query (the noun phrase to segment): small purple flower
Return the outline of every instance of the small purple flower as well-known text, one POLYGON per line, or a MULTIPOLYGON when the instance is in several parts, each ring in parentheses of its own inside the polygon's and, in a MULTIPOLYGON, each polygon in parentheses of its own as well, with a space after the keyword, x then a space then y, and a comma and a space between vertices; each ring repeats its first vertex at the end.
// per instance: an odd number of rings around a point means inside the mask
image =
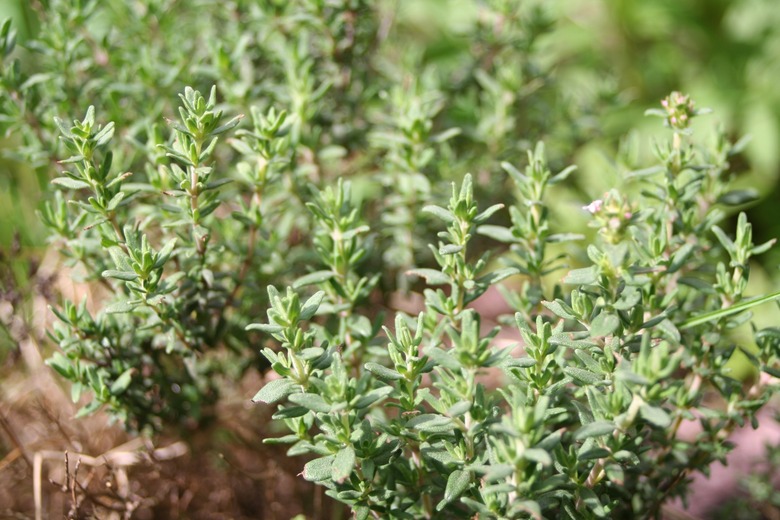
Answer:
POLYGON ((599 199, 598 199, 585 206, 582 208, 592 214, 595 214, 600 211, 603 205, 603 200, 599 199))

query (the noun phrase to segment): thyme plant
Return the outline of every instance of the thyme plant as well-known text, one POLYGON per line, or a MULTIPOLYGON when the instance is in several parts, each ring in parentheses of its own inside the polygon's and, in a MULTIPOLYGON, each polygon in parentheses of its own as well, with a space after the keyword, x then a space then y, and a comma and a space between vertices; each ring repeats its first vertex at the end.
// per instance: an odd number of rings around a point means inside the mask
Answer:
POLYGON ((272 405, 292 433, 266 442, 292 444, 289 455, 311 454, 302 476, 326 487, 328 495, 349 505, 357 517, 612 518, 656 517, 669 498, 684 495, 689 475, 725 457, 729 433, 736 427, 756 421, 756 412, 777 389, 777 382, 760 376, 747 383, 734 378, 728 363, 737 349, 745 352, 758 371, 778 376, 777 329, 752 329, 756 350, 741 342, 733 331, 751 320, 750 308, 780 296, 745 297, 750 258, 768 250, 775 241, 754 245, 745 213, 739 215, 734 239, 720 227, 726 205, 740 202, 746 193, 728 190, 728 158, 738 150, 719 134, 709 148, 694 140, 689 121, 702 113, 687 96, 674 92, 649 114, 661 116, 672 135, 655 146, 657 165, 627 174, 627 184, 640 184, 639 196, 618 187, 582 208, 598 232, 586 249, 588 265, 571 269, 546 296, 539 276, 562 265, 545 254, 546 243, 581 238, 552 232, 545 208, 545 190, 571 173, 550 174, 541 145, 530 155, 526 172, 504 164, 518 190, 510 227, 485 224, 502 206, 479 209, 470 175, 456 186, 446 207, 431 205, 423 209, 440 220, 439 242, 430 245, 437 266, 407 272, 426 281, 425 303, 418 317, 397 313, 393 324, 360 341, 385 348, 362 348, 362 370, 347 353, 352 345, 323 319, 329 311, 320 311, 328 286, 304 300, 290 287, 283 294, 270 285, 268 322, 248 326, 268 333, 280 347, 263 351, 279 377, 268 382, 254 399, 272 405), (513 302, 520 307, 513 323, 522 339, 518 350, 493 345, 498 329, 483 331, 480 314, 467 305, 504 278, 522 273, 526 280, 513 302), (510 267, 486 271, 488 253, 477 254, 468 247, 477 231, 513 245, 505 254, 510 267), (683 421, 698 421, 702 430, 691 440, 678 435, 683 421), (499 388, 491 390, 484 371, 497 366, 501 372, 499 388))
POLYGON ((691 122, 705 111, 676 91, 648 114, 661 117, 669 136, 654 145, 654 164, 628 164, 620 183, 577 213, 594 230, 586 237, 577 223, 555 219, 556 193, 577 177, 564 161, 581 139, 597 100, 570 104, 538 42, 554 28, 542 7, 499 0, 480 3, 477 20, 463 30, 453 58, 422 55, 408 40, 415 31, 389 3, 354 0, 282 2, 187 2, 174 13, 168 0, 129 1, 32 2, 41 22, 40 34, 19 51, 10 22, 0 28, 0 127, 15 144, 12 154, 52 182, 39 218, 88 298, 52 302, 54 351, 47 363, 71 384, 72 399, 85 402, 80 415, 104 409, 134 432, 197 430, 211 419, 222 388, 257 370, 265 379, 253 401, 273 405, 273 418, 290 432, 264 441, 289 445, 289 456, 304 456, 302 477, 321 486, 360 518, 656 518, 670 498, 685 496, 690 475, 724 459, 732 429, 756 421, 756 413, 777 390, 779 331, 751 324, 751 308, 780 296, 749 294, 751 260, 775 243, 754 244, 748 217, 739 212, 733 232, 729 216, 756 196, 733 187, 731 159, 743 147, 716 130, 709 142, 692 132, 691 122), (493 323, 476 300, 496 289, 515 312, 493 323), (755 369, 748 378, 737 379, 730 362, 740 351, 755 369), (684 422, 699 423, 695 439, 680 434, 684 422), (517 345, 498 347, 498 334, 515 334, 517 345), (395 302, 404 297, 419 303, 401 312, 395 302))

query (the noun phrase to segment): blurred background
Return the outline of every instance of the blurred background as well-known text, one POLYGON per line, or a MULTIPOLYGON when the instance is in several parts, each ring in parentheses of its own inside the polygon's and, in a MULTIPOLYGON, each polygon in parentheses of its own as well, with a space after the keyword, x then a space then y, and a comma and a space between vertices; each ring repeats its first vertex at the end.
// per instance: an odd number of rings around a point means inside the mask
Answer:
MULTIPOLYGON (((578 165, 570 196, 581 200, 596 199, 615 183, 614 158, 618 155, 623 137, 633 131, 642 136, 638 154, 650 158, 652 138, 661 132, 657 120, 642 117, 645 109, 657 107, 661 99, 674 89, 691 95, 700 107, 711 107, 715 113, 706 117, 720 122, 734 140, 748 134, 752 137, 743 154, 735 160, 738 186, 757 190, 761 199, 747 210, 757 244, 780 236, 780 46, 780 9, 776 0, 655 0, 649 3, 632 0, 558 0, 541 4, 552 26, 535 45, 539 66, 548 71, 562 94, 556 102, 569 104, 576 115, 576 128, 549 128, 546 136, 568 136, 553 147, 559 162, 578 165)), ((0 139, 0 215, 0 379, 19 369, 19 324, 10 313, 23 303, 27 313, 37 318, 29 321, 45 327, 45 305, 26 301, 33 292, 56 299, 53 288, 46 288, 46 279, 30 276, 52 253, 47 246, 47 233, 35 213, 43 199, 52 169, 27 164, 16 151, 22 140, 12 132, 0 139)), ((482 2, 458 0, 427 0, 423 2, 381 2, 385 11, 393 13, 397 39, 420 54, 416 59, 432 68, 454 68, 460 54, 470 49, 462 35, 471 33, 482 2)), ((29 0, 1 0, 0 19, 12 17, 20 45, 37 36, 39 22, 29 0)), ((753 295, 780 288, 780 248, 760 257, 753 269, 753 295)), ((730 505, 732 518, 779 518, 780 497, 763 476, 743 484, 775 506, 774 513, 730 505)), ((100 424, 106 450, 124 439, 115 427, 100 424)), ((23 67, 33 71, 40 67, 33 54, 25 53, 23 67)), ((217 6, 219 2, 167 2, 172 10, 184 4, 217 6)), ((771 308, 757 318, 768 325, 778 316, 771 308)), ((81 115, 85 107, 78 106, 68 116, 81 115)), ((458 123, 459 116, 454 106, 452 119, 458 123)), ((39 329, 42 349, 48 348, 39 329)), ((174 78, 172 85, 186 84, 174 78)), ((0 401, 0 408, 12 406, 0 401)), ((82 434, 90 429, 81 425, 82 434)))

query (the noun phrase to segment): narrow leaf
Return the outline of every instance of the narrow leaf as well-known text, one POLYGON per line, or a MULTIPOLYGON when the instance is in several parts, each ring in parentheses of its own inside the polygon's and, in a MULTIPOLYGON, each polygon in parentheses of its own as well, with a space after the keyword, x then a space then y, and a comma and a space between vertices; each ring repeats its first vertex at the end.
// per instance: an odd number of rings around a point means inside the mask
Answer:
POLYGON ((115 270, 106 270, 102 272, 102 276, 106 278, 112 278, 121 280, 126 281, 132 281, 137 280, 138 276, 135 272, 115 270))
POLYGON ((510 228, 494 225, 482 225, 477 228, 477 233, 503 243, 511 243, 517 241, 510 228))
POLYGON ((124 371, 111 385, 109 390, 112 395, 118 396, 125 392, 131 383, 133 374, 135 369, 131 368, 124 371))
POLYGON ((413 269, 406 272, 407 275, 412 275, 419 276, 425 279, 429 285, 442 285, 451 283, 451 279, 446 275, 437 270, 426 268, 422 268, 418 269, 413 269))
POLYGON ((557 300, 553 301, 543 301, 541 302, 546 308, 552 312, 557 316, 561 318, 568 319, 576 319, 576 316, 574 316, 573 311, 570 306, 561 300, 557 300))
POLYGON ((599 383, 603 381, 602 377, 590 371, 576 367, 563 367, 563 372, 580 382, 587 385, 599 383))
POLYGON ((340 483, 344 482, 351 474, 355 466, 356 460, 356 456, 354 448, 351 446, 347 446, 339 451, 334 458, 332 466, 332 478, 335 482, 340 483))
POLYGON ((596 268, 594 266, 586 268, 571 270, 563 279, 563 283, 574 285, 589 285, 595 283, 597 280, 597 273, 596 268))
POLYGON ((583 426, 575 433, 575 440, 584 440, 588 438, 595 437, 612 433, 616 427, 614 423, 610 421, 596 421, 583 426))
POLYGON ((386 367, 377 363, 369 362, 364 365, 364 368, 373 374, 381 379, 393 381, 402 379, 403 377, 400 373, 392 369, 386 367))
POLYGON ((618 328, 620 324, 620 321, 617 315, 609 312, 602 312, 595 318, 591 324, 590 331, 590 337, 604 337, 613 334, 618 328))
POLYGON ((428 205, 423 208, 422 211, 434 215, 447 223, 455 222, 455 216, 448 210, 439 206, 433 205, 428 205))
POLYGON ((323 397, 317 394, 309 393, 296 393, 289 396, 289 401, 302 406, 315 412, 328 413, 331 411, 331 405, 327 403, 323 397))
POLYGON ((780 298, 780 291, 778 291, 764 296, 746 300, 726 308, 721 309, 695 316, 683 322, 678 328, 683 329, 689 328, 732 315, 780 298))
POLYGON ((336 273, 332 271, 327 271, 323 270, 311 273, 299 278, 294 282, 293 287, 297 289, 298 288, 310 285, 322 283, 327 281, 335 277, 336 273))
POLYGON ((60 186, 73 190, 77 190, 90 187, 90 184, 86 182, 68 177, 59 177, 52 180, 51 182, 60 186))
POLYGON ((316 459, 309 462, 304 466, 303 475, 304 479, 315 482, 330 480, 332 476, 332 468, 334 460, 334 456, 333 455, 316 459))
POLYGON ((455 470, 449 475, 446 486, 443 500, 439 502, 436 508, 439 511, 443 510, 446 505, 461 496, 468 487, 470 483, 470 472, 462 470, 455 470))
POLYGON ((108 314, 120 313, 124 313, 131 312, 136 306, 127 301, 123 301, 121 302, 117 302, 110 305, 104 310, 108 314))
POLYGON ((646 404, 642 404, 639 411, 641 417, 650 423, 662 429, 668 428, 671 424, 672 420, 668 413, 662 408, 653 406, 646 404))
POLYGON ((306 301, 302 307, 299 317, 299 319, 303 321, 308 320, 315 314, 322 302, 325 296, 325 291, 319 291, 312 296, 306 301))
POLYGON ((267 404, 272 404, 280 401, 295 392, 296 386, 294 382, 288 379, 280 378, 271 381, 264 386, 252 399, 253 402, 263 402, 267 404))
POLYGON ((443 246, 438 250, 441 255, 449 255, 458 253, 463 250, 464 246, 460 245, 452 244, 447 245, 443 246))

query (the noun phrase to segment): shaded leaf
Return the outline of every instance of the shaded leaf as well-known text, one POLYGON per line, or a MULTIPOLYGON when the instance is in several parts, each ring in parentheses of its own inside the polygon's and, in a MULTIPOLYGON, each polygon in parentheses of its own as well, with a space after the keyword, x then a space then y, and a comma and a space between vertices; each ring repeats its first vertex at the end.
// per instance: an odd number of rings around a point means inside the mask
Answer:
POLYGON ((663 429, 667 428, 672 424, 672 419, 668 413, 663 408, 652 406, 648 404, 644 404, 640 406, 639 412, 641 417, 652 424, 663 429))
POLYGON ((446 275, 437 270, 426 268, 422 268, 418 269, 413 269, 406 272, 407 275, 415 275, 424 278, 429 285, 442 285, 451 283, 451 279, 446 275))
POLYGON ((327 403, 323 397, 317 394, 309 393, 296 393, 289 396, 290 402, 300 405, 315 412, 326 413, 331 412, 331 405, 327 403))
POLYGON ((462 470, 455 470, 449 475, 445 490, 444 498, 436 506, 437 511, 443 510, 446 505, 456 499, 469 487, 470 481, 470 472, 462 470))
POLYGON ((112 395, 117 396, 121 395, 126 391, 130 384, 132 380, 133 373, 135 372, 135 368, 131 368, 124 371, 111 385, 109 390, 112 395))
POLYGON ((590 333, 591 337, 602 337, 611 335, 617 330, 620 324, 620 321, 617 315, 609 312, 601 312, 592 322, 590 328, 590 333))
POLYGON ((400 373, 394 370, 374 362, 369 362, 364 365, 364 368, 373 374, 381 379, 393 381, 402 379, 403 377, 400 373))
POLYGON ((355 467, 356 459, 355 449, 351 446, 347 446, 339 451, 334 458, 332 466, 332 479, 336 482, 341 483, 349 477, 355 467))
POLYGON ((616 428, 615 424, 610 421, 596 421, 583 426, 576 432, 574 436, 576 440, 584 440, 588 438, 611 434, 616 428))
POLYGON ((311 273, 297 279, 293 284, 293 288, 298 288, 310 285, 322 283, 328 281, 336 276, 336 272, 323 270, 311 273))

